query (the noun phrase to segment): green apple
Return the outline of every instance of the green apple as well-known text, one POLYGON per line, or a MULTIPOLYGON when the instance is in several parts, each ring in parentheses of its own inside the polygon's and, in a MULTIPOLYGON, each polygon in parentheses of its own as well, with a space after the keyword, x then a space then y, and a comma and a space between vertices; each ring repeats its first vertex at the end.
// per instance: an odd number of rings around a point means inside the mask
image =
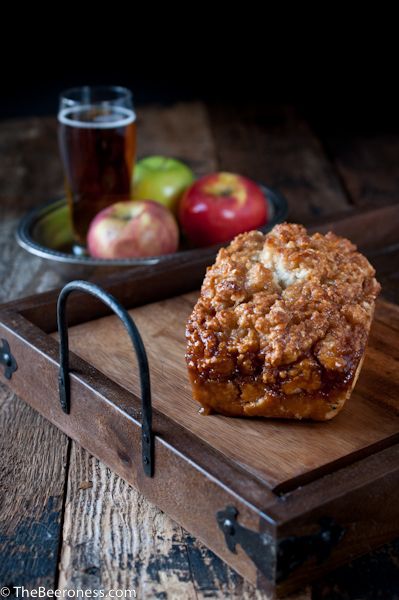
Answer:
POLYGON ((176 159, 162 156, 151 156, 142 159, 135 164, 132 186, 132 198, 135 200, 155 200, 170 209, 173 213, 177 213, 179 201, 183 193, 194 180, 194 175, 191 169, 182 162, 176 159))

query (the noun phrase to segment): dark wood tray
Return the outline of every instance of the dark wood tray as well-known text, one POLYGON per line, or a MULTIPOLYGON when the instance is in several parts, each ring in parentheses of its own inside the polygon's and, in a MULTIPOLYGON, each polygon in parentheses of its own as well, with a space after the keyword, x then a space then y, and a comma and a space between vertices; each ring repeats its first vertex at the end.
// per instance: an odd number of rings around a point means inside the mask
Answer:
POLYGON ((104 286, 129 311, 142 334, 149 360, 152 386, 154 449, 154 472, 151 478, 144 472, 142 458, 142 414, 138 370, 131 344, 118 319, 97 298, 79 293, 72 294, 68 302, 71 380, 71 407, 68 415, 61 408, 58 389, 59 355, 56 314, 58 292, 44 293, 3 306, 0 310, 0 338, 6 341, 0 360, 0 378, 34 408, 105 463, 206 544, 252 583, 271 591, 286 593, 348 560, 399 535, 399 505, 394 500, 399 489, 399 373, 396 365, 399 357, 399 308, 382 300, 378 302, 364 366, 355 391, 342 413, 328 423, 299 423, 257 419, 231 419, 216 415, 203 418, 191 396, 184 361, 184 328, 205 269, 202 259, 179 265, 141 267, 126 275, 110 276, 104 286))

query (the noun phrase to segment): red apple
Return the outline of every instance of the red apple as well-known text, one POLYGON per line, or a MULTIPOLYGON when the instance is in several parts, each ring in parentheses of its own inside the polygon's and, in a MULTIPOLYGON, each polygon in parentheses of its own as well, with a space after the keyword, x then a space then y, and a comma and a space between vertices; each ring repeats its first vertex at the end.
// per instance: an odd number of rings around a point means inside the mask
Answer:
POLYGON ((157 202, 149 200, 133 201, 118 202, 99 212, 90 224, 87 240, 88 250, 91 256, 98 258, 115 259, 122 258, 145 257, 172 253, 177 250, 179 237, 179 233, 176 221, 170 211, 157 202))
POLYGON ((266 223, 268 216, 266 198, 258 185, 246 177, 230 173, 220 172, 203 177, 195 182, 187 189, 182 198, 179 209, 179 217, 180 223, 190 242, 198 246, 204 246, 227 242, 240 233, 261 227, 266 223))

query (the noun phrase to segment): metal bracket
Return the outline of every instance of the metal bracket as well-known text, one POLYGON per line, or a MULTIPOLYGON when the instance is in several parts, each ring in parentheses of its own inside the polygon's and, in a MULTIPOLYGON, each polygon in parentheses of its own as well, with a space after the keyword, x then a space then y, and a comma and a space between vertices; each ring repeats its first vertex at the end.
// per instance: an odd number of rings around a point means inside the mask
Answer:
POLYGON ((327 559, 333 548, 343 537, 345 530, 331 518, 325 517, 319 521, 320 529, 313 534, 304 536, 291 536, 275 543, 273 537, 265 533, 258 533, 244 527, 237 522, 238 510, 233 506, 227 506, 224 510, 217 512, 217 521, 220 528, 224 533, 227 546, 231 552, 236 553, 236 545, 239 544, 254 563, 260 572, 271 581, 275 572, 276 584, 286 580, 291 572, 314 556, 319 564, 327 559))
POLYGON ((217 512, 217 521, 220 528, 224 533, 227 546, 231 552, 236 553, 236 546, 238 543, 260 571, 270 580, 272 581, 275 562, 275 547, 272 536, 265 533, 261 533, 255 532, 244 527, 237 522, 238 510, 233 506, 227 506, 224 510, 217 512))
POLYGON ((152 428, 152 410, 149 367, 145 348, 140 334, 132 318, 122 305, 112 296, 95 284, 84 281, 73 281, 64 286, 59 295, 57 306, 57 318, 60 343, 59 395, 62 409, 68 415, 70 411, 70 384, 68 328, 66 318, 66 303, 70 293, 76 291, 85 292, 99 299, 105 304, 119 317, 126 329, 135 350, 139 368, 142 403, 142 458, 143 470, 147 476, 152 477, 154 469, 154 438, 152 428))
POLYGON ((330 555, 332 550, 340 541, 345 533, 345 529, 338 524, 332 517, 324 517, 319 520, 319 531, 309 535, 301 536, 290 536, 281 540, 278 544, 276 582, 283 581, 298 567, 311 558, 315 558, 318 565, 324 562, 330 555))
POLYGON ((0 364, 4 365, 5 369, 4 374, 7 379, 11 379, 13 373, 18 369, 17 364, 15 359, 11 352, 10 347, 8 341, 2 338, 1 340, 2 344, 0 348, 0 364))

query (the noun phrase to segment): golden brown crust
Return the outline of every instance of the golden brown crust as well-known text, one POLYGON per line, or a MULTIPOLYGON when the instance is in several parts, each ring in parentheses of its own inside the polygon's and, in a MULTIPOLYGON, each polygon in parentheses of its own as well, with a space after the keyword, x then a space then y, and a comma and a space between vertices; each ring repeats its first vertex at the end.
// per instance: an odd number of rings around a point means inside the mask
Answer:
POLYGON ((364 353, 373 313, 375 299, 380 288, 374 277, 374 269, 349 241, 331 233, 308 235, 303 226, 292 224, 277 225, 267 236, 256 230, 236 237, 228 247, 220 250, 214 265, 207 270, 199 299, 187 324, 187 363, 195 397, 205 408, 229 415, 274 416, 323 420, 331 417, 339 411, 350 393, 364 353))

